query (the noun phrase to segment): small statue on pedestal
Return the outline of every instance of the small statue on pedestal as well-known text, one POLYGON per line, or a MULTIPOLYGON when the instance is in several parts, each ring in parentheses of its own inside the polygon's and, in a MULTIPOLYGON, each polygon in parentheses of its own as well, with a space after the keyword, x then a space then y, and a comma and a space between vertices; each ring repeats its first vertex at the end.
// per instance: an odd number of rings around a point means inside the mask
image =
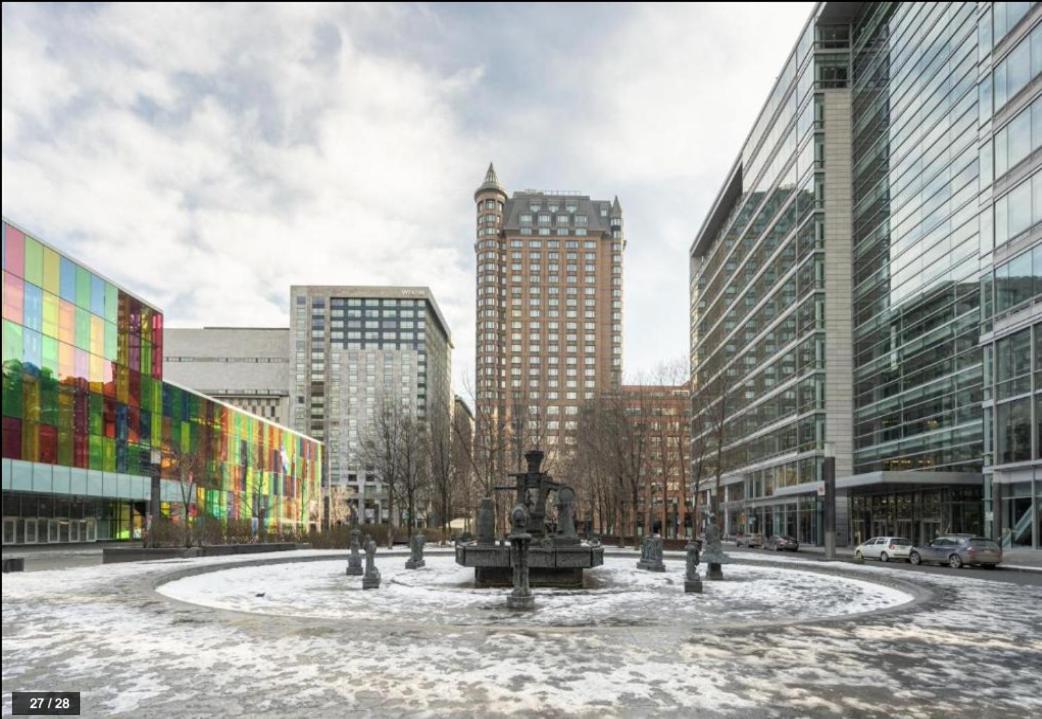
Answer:
POLYGON ((346 575, 351 576, 359 576, 363 574, 362 560, 360 552, 360 531, 356 528, 351 530, 351 539, 350 552, 346 575))
POLYGON ((364 590, 379 588, 381 577, 379 572, 375 565, 376 543, 367 534, 365 549, 366 556, 365 569, 362 586, 364 590))

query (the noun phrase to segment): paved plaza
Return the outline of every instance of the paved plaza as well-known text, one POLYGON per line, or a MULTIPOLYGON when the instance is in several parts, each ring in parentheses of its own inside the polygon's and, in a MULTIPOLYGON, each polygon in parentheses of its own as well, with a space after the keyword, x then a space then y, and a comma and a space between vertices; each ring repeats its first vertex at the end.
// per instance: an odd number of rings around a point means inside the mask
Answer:
POLYGON ((405 552, 380 552, 381 589, 362 592, 359 577, 346 577, 344 552, 310 551, 285 554, 105 565, 7 575, 3 584, 4 713, 10 713, 10 690, 80 690, 84 716, 345 716, 650 716, 786 716, 1029 717, 1042 713, 1042 574, 995 571, 987 581, 955 572, 910 572, 879 565, 856 566, 735 552, 740 563, 725 566, 725 582, 706 582, 703 596, 683 594, 683 561, 668 553, 664 575, 637 571, 636 554, 611 552, 603 567, 591 571, 586 590, 572 594, 536 589, 537 610, 528 616, 504 610, 505 590, 477 590, 448 554, 433 550, 424 570, 404 570, 405 552))

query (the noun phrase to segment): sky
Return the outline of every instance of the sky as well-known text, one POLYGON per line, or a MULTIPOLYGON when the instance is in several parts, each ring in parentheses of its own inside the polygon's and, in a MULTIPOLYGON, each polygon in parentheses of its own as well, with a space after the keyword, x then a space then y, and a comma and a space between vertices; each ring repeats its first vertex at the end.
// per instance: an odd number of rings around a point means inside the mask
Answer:
POLYGON ((630 381, 688 354, 688 249, 814 4, 526 4, 230 5, 226 4, 3 4, 2 199, 4 216, 164 310, 167 326, 287 326, 290 284, 407 285, 431 287, 454 335, 453 383, 459 393, 474 372, 474 193, 491 160, 508 191, 535 188, 580 191, 597 199, 619 198, 625 213, 624 300, 624 371, 630 381))

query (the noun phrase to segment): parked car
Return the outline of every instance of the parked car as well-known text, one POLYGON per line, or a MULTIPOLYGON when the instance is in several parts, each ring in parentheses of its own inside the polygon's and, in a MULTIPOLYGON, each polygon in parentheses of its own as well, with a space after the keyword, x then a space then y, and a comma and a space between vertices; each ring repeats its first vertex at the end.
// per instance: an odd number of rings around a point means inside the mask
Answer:
POLYGON ((895 559, 909 559, 914 543, 909 539, 901 537, 884 536, 869 539, 856 547, 854 552, 856 559, 876 559, 885 562, 895 559))
POLYGON ((765 548, 777 551, 798 551, 799 547, 798 541, 793 537, 785 535, 774 535, 766 543, 765 548))
POLYGON ((756 533, 752 534, 740 534, 736 535, 735 543, 737 548, 746 547, 764 547, 764 538, 762 534, 756 533))
POLYGON ((909 560, 914 565, 926 562, 946 563, 953 568, 959 568, 965 565, 977 565, 992 569, 1002 561, 1002 551, 998 543, 988 538, 965 534, 940 535, 927 545, 917 545, 910 551, 909 560))

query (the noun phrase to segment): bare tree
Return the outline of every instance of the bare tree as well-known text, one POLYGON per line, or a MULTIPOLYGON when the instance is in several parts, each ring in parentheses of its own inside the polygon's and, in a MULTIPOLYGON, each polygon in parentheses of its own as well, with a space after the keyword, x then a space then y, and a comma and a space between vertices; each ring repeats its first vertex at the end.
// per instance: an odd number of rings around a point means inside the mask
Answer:
MULTIPOLYGON (((192 547, 194 538, 192 529, 191 508, 195 501, 198 489, 210 487, 212 482, 208 470, 208 454, 202 446, 187 449, 173 442, 164 452, 167 461, 176 474, 182 502, 185 547, 192 547)), ((197 513, 201 515, 204 510, 197 507, 197 513)))
POLYGON ((398 478, 397 487, 401 503, 405 504, 408 515, 408 534, 411 539, 415 531, 418 508, 424 502, 429 485, 429 467, 430 457, 428 433, 426 423, 407 411, 401 411, 399 415, 401 428, 398 434, 399 440, 398 448, 400 473, 398 478))
POLYGON ((369 424, 365 438, 362 443, 362 457, 367 470, 372 469, 377 475, 387 491, 388 505, 388 548, 392 547, 395 521, 394 504, 403 472, 402 459, 400 452, 404 427, 404 409, 400 401, 386 397, 369 424))
POLYGON ((723 449, 726 442, 726 426, 730 370, 726 370, 713 380, 701 383, 696 373, 692 375, 691 440, 690 458, 691 476, 695 496, 693 512, 697 522, 703 480, 710 474, 715 481, 713 502, 718 527, 723 530, 723 518, 721 510, 723 502, 722 476, 724 467, 723 449))
POLYGON ((453 444, 453 428, 451 424, 451 413, 448 408, 439 408, 429 419, 429 432, 427 440, 429 455, 431 489, 437 504, 437 515, 444 537, 448 536, 449 523, 452 517, 455 479, 453 444))

